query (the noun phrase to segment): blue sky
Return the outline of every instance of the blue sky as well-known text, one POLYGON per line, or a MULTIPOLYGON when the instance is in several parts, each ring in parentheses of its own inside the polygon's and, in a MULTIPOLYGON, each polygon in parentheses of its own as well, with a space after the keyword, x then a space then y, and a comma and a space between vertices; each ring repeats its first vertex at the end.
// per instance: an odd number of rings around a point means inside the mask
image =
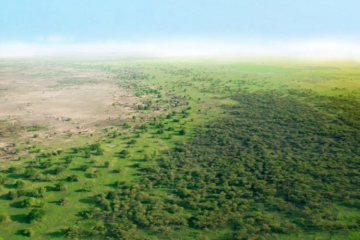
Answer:
POLYGON ((0 44, 4 45, 9 43, 38 44, 83 44, 111 42, 124 43, 143 43, 171 40, 192 39, 198 39, 221 42, 252 41, 257 41, 262 43, 273 42, 306 41, 324 39, 328 41, 347 41, 359 43, 360 35, 360 0, 206 0, 130 0, 126 1, 114 0, 2 0, 0 10, 0 44))

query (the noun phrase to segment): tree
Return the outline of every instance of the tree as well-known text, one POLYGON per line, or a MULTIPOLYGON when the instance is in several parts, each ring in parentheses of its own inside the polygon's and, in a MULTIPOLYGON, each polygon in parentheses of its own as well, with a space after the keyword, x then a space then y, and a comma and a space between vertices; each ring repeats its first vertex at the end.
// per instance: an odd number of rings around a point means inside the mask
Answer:
POLYGON ((25 208, 34 206, 36 203, 36 199, 32 197, 25 199, 24 200, 20 202, 20 207, 21 207, 25 208))
POLYGON ((66 169, 66 167, 64 166, 59 166, 54 169, 54 174, 58 175, 59 174, 65 171, 66 169))
POLYGON ((185 129, 181 129, 179 132, 179 135, 185 135, 186 133, 185 129))
POLYGON ((101 176, 102 175, 100 171, 98 170, 94 171, 91 175, 91 178, 97 178, 101 176))
POLYGON ((76 239, 82 236, 83 234, 82 229, 78 226, 74 225, 76 226, 72 226, 65 229, 65 235, 70 238, 76 239))
POLYGON ((69 204, 70 202, 69 198, 65 197, 63 198, 61 198, 58 202, 59 205, 62 206, 69 204))
POLYGON ((105 161, 104 163, 104 167, 107 168, 111 167, 110 166, 110 162, 109 161, 105 161))
POLYGON ((41 221, 45 214, 45 211, 43 209, 39 208, 35 208, 33 209, 28 213, 27 218, 30 223, 41 221))
POLYGON ((119 153, 122 158, 125 158, 129 156, 130 155, 130 151, 125 149, 121 151, 119 152, 121 153, 119 153))
POLYGON ((110 233, 118 239, 128 240, 129 239, 133 236, 136 231, 136 225, 132 224, 131 224, 127 219, 126 224, 122 223, 111 223, 108 230, 109 230, 110 233))
POLYGON ((102 148, 98 148, 96 151, 96 155, 100 156, 104 154, 104 150, 102 148))
POLYGON ((1 213, 0 216, 0 223, 12 222, 11 221, 11 220, 9 216, 7 214, 1 213))
POLYGON ((121 173, 123 170, 123 168, 119 167, 117 168, 116 168, 112 171, 115 173, 121 173))
POLYGON ((87 158, 90 158, 91 154, 89 150, 85 150, 84 154, 85 152, 85 156, 83 157, 87 158))
POLYGON ((31 229, 27 228, 28 229, 23 229, 21 232, 22 235, 24 236, 31 237, 33 235, 33 231, 31 229))
POLYGON ((58 191, 65 191, 69 188, 68 187, 66 184, 62 183, 58 183, 55 185, 55 189, 58 191))
POLYGON ((80 177, 74 174, 72 175, 71 175, 67 177, 67 181, 72 182, 76 182, 80 181, 80 177))
POLYGON ((17 180, 14 185, 15 185, 16 188, 23 188, 25 186, 25 182, 21 180, 17 180))
POLYGON ((11 200, 13 200, 17 198, 18 196, 17 192, 12 190, 13 191, 9 191, 8 194, 8 198, 11 200))
POLYGON ((147 161, 151 161, 152 159, 151 155, 147 153, 148 154, 144 154, 144 160, 147 161))

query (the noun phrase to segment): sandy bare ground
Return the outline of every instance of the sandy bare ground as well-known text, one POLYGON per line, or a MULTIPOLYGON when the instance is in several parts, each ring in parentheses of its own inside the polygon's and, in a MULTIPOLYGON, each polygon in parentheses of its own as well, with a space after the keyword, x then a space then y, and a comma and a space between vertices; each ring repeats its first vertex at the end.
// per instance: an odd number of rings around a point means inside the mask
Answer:
MULTIPOLYGON (((134 105, 140 100, 126 89, 122 89, 115 83, 120 80, 115 80, 105 72, 91 69, 78 69, 53 65, 46 65, 28 64, 26 65, 0 67, 0 120, 8 124, 23 126, 25 130, 28 126, 39 125, 44 126, 45 130, 41 130, 42 136, 50 137, 53 132, 65 133, 63 132, 92 131, 94 126, 105 121, 117 119, 122 120, 130 119, 135 112, 134 105)), ((35 133, 24 130, 20 135, 24 138, 28 138, 35 133)), ((6 139, 6 141, 1 140, 2 144, 0 146, 6 145, 6 142, 12 141, 16 141, 19 136, 14 139, 6 139)))

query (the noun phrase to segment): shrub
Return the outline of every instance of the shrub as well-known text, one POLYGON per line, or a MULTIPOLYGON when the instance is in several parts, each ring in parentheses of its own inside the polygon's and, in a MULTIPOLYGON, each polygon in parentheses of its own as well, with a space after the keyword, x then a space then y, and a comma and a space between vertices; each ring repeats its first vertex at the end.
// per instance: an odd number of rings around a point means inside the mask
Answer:
POLYGON ((35 205, 36 203, 36 199, 32 197, 30 198, 24 199, 24 200, 20 202, 20 207, 24 208, 29 207, 31 207, 35 205))
POLYGON ((58 191, 66 191, 68 188, 68 186, 63 183, 58 183, 55 185, 55 189, 58 191))
POLYGON ((119 167, 120 168, 116 168, 112 171, 115 173, 121 173, 123 169, 119 167))
POLYGON ((45 214, 45 211, 43 209, 39 208, 35 208, 33 209, 28 213, 27 218, 30 223, 41 221, 45 214))
POLYGON ((105 168, 109 168, 110 167, 110 163, 111 162, 108 161, 104 162, 104 166, 105 168))
POLYGON ((69 204, 70 202, 69 198, 65 197, 63 198, 61 198, 58 202, 59 205, 62 206, 69 204))
POLYGON ((98 171, 94 171, 91 175, 91 178, 97 178, 101 176, 101 172, 97 170, 98 171))
POLYGON ((75 175, 72 175, 67 177, 67 181, 72 182, 78 182, 80 180, 79 176, 75 175))
POLYGON ((185 135, 186 133, 185 129, 181 129, 179 132, 179 135, 185 135))
POLYGON ((28 229, 23 229, 21 232, 22 235, 24 236, 31 237, 33 235, 33 231, 31 229, 27 228, 28 229))
POLYGON ((6 214, 2 213, 1 215, 0 213, 0 223, 2 223, 11 222, 11 221, 10 217, 6 214))
POLYGON ((9 191, 7 197, 8 195, 8 199, 13 200, 17 198, 18 196, 17 192, 15 191, 9 191))
POLYGON ((17 180, 14 185, 15 185, 16 188, 23 188, 25 186, 25 182, 21 180, 17 180))

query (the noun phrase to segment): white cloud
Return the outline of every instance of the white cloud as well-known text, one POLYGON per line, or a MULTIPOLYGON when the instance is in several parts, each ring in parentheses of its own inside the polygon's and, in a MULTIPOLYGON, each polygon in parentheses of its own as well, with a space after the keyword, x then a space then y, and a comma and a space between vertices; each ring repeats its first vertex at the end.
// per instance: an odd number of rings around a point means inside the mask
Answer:
POLYGON ((0 43, 0 57, 19 57, 42 56, 86 55, 102 55, 137 56, 166 57, 288 57, 318 59, 359 59, 360 55, 360 42, 355 41, 313 40, 306 40, 275 42, 243 41, 239 40, 235 41, 223 40, 193 39, 170 40, 139 42, 109 42, 87 43, 70 43, 71 39, 67 38, 53 36, 44 38, 37 43, 26 43, 22 42, 4 43, 0 43))

